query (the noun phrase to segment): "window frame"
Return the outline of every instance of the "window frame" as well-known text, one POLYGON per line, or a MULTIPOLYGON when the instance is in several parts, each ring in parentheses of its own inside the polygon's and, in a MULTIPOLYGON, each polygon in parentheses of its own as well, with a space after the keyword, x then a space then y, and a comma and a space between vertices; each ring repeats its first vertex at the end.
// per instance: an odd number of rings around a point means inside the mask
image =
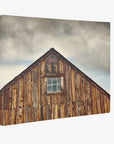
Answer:
POLYGON ((48 77, 47 80, 47 85, 46 90, 48 94, 51 93, 51 94, 54 93, 58 93, 62 92, 61 87, 61 77, 48 77), (55 91, 54 92, 54 87, 55 85, 57 90, 55 91), (50 87, 51 87, 51 90, 47 89, 50 87), (52 83, 49 83, 49 79, 50 81, 52 83), (55 79, 56 81, 54 84, 55 79), (59 87, 60 87, 60 88, 59 89, 59 87))

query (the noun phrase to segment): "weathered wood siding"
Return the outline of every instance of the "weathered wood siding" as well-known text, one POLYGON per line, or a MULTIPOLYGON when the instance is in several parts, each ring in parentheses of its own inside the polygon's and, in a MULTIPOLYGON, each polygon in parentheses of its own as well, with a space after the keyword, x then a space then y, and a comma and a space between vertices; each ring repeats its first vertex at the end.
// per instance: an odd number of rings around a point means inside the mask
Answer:
POLYGON ((0 95, 0 125, 7 125, 23 123, 30 122, 45 120, 61 118, 78 116, 95 114, 106 113, 110 112, 110 96, 97 85, 89 79, 82 73, 71 65, 66 61, 53 53, 46 57, 45 57, 37 63, 30 69, 25 73, 21 75, 15 80, 11 82, 9 86, 1 90, 0 95), (62 91, 58 93, 47 93, 46 80, 47 77, 62 77, 61 89, 62 91))

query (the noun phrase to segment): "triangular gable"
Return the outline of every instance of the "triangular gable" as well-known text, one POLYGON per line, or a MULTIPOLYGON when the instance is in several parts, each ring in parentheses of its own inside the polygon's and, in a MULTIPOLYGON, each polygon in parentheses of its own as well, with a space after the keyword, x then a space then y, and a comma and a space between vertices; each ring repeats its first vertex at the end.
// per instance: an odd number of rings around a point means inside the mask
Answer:
POLYGON ((52 48, 48 51, 33 63, 27 68, 12 80, 1 89, 1 92, 4 88, 8 89, 7 88, 11 83, 16 81, 17 79, 25 74, 29 71, 36 65, 41 61, 45 59, 45 57, 48 63, 54 62, 57 63, 58 61, 58 59, 60 59, 64 61, 73 68, 75 69, 89 81, 93 83, 103 91, 110 96, 106 91, 95 82, 84 73, 74 65, 61 54, 58 52, 53 48, 52 48), (53 58, 52 56, 53 54, 53 58))

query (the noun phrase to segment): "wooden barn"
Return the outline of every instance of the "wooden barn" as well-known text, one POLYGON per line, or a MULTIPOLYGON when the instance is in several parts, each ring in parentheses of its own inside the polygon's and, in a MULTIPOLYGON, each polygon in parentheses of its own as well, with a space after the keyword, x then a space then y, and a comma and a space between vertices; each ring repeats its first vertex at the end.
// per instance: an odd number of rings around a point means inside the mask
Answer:
POLYGON ((110 113, 110 95, 103 89, 91 79, 70 62, 63 56, 52 47, 50 50, 37 60, 25 70, 16 77, 6 85, 0 90, 0 125, 9 125, 23 123, 38 121, 45 120, 62 118, 78 116, 95 114, 106 113, 110 113))

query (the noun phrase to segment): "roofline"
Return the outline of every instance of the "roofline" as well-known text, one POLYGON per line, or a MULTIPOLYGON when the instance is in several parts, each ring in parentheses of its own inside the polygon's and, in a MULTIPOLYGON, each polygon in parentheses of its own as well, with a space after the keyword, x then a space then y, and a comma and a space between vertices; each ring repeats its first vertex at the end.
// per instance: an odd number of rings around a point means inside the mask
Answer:
POLYGON ((8 87, 11 82, 12 84, 12 82, 17 80, 20 76, 25 74, 26 73, 39 62, 46 56, 50 54, 52 51, 55 52, 56 55, 58 55, 69 64, 72 66, 83 75, 90 81, 96 85, 110 97, 110 94, 100 86, 94 81, 79 69, 73 64, 68 60, 61 54, 53 48, 49 48, 51 49, 48 51, 38 59, 29 66, 23 71, 18 75, 15 77, 3 87, 0 91, 0 93, 3 89, 8 87))
POLYGON ((62 55, 54 49, 55 52, 59 54, 62 58, 62 59, 66 59, 64 60, 66 61, 71 65, 78 71, 83 75, 90 81, 96 85, 107 94, 108 94, 110 98, 110 94, 100 86, 88 76, 78 68, 67 59, 62 55))
POLYGON ((2 88, 0 91, 1 92, 5 87, 7 90, 8 85, 14 81, 15 81, 21 76, 22 76, 26 73, 32 69, 32 67, 33 67, 39 62, 44 58, 42 57, 46 57, 45 56, 50 54, 54 49, 55 48, 52 48, 44 54, 30 65, 23 71, 15 77, 4 86, 2 88))

